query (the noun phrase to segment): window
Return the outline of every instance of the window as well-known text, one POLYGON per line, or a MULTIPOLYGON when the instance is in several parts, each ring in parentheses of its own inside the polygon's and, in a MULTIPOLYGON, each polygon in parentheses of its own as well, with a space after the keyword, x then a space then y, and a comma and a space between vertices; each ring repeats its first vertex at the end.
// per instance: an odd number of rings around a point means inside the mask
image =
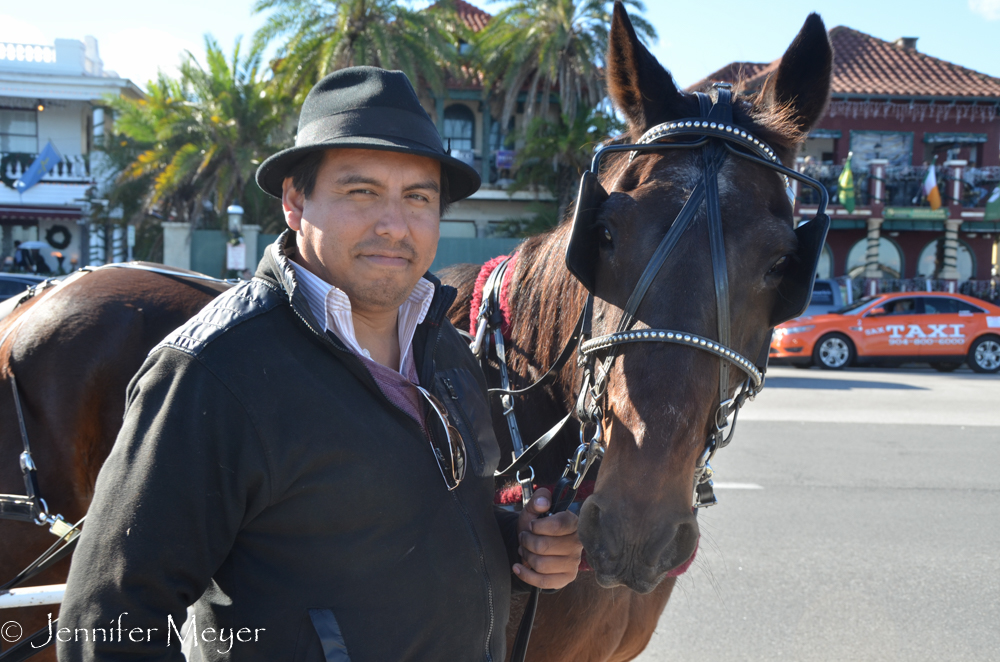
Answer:
POLYGON ((450 149, 470 151, 474 149, 474 136, 475 118, 471 108, 462 104, 455 104, 445 109, 443 135, 446 145, 450 143, 450 149))
POLYGON ((908 297, 891 300, 884 303, 883 306, 886 315, 906 315, 923 314, 923 312, 920 299, 908 297))
MULTIPOLYGON (((921 253, 918 261, 917 272, 918 276, 926 278, 939 278, 941 270, 944 266, 943 259, 944 242, 943 238, 938 238, 925 246, 921 253)), ((957 251, 957 268, 961 280, 968 280, 972 278, 975 271, 974 259, 971 251, 965 243, 959 240, 957 251)))
MULTIPOLYGON (((891 278, 900 278, 902 273, 902 254, 899 248, 888 239, 881 237, 879 243, 878 267, 883 272, 883 276, 891 278)), ((853 278, 864 274, 867 245, 867 239, 860 239, 849 251, 847 262, 847 274, 853 278)))
POLYGON ((0 152, 16 152, 34 154, 38 152, 37 129, 37 110, 0 109, 0 152))
POLYGON ((834 305, 834 297, 833 290, 830 283, 822 282, 815 282, 814 285, 810 305, 834 305))
POLYGON ((888 159, 890 166, 912 166, 913 139, 913 132, 855 131, 850 132, 850 148, 854 155, 852 165, 855 170, 865 170, 873 158, 888 159))
POLYGON ((983 310, 966 302, 948 297, 923 297, 926 314, 946 314, 969 313, 982 313, 983 310))
POLYGON ((442 220, 440 223, 440 238, 476 238, 476 224, 472 221, 442 220))

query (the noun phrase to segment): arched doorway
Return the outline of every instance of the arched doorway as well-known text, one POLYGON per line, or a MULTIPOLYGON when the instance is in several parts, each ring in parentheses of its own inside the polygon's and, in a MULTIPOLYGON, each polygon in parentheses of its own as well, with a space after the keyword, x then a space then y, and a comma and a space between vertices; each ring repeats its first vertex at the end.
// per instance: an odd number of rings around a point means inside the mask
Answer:
MULTIPOLYGON (((943 238, 939 238, 928 243, 920 253, 917 269, 918 276, 929 278, 940 278, 940 272, 943 267, 943 238)), ((974 277, 975 271, 975 257, 968 246, 959 239, 957 251, 957 269, 961 280, 968 280, 974 277)))
MULTIPOLYGON (((901 251, 895 243, 886 238, 880 236, 879 243, 879 252, 878 263, 884 277, 900 279, 903 272, 903 256, 901 251)), ((848 254, 846 269, 847 275, 853 278, 864 275, 867 244, 867 239, 861 239, 853 245, 848 254)))
POLYGON ((817 266, 817 278, 826 279, 833 278, 834 276, 833 272, 834 258, 831 248, 828 244, 824 244, 817 266))

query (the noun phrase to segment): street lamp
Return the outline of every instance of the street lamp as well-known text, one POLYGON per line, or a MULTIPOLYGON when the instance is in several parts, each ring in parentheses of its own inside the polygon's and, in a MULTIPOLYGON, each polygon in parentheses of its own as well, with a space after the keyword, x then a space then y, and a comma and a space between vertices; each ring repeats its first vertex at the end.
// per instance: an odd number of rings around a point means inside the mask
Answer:
POLYGON ((244 214, 244 210, 239 204, 232 204, 227 208, 228 224, 228 229, 234 239, 242 234, 242 219, 244 214))

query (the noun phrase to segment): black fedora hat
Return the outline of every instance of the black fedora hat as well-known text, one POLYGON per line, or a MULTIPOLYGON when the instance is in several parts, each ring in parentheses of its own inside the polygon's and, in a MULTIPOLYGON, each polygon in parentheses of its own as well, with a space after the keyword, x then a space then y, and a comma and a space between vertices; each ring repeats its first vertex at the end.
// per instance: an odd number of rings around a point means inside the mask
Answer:
POLYGON ((399 152, 432 158, 439 161, 448 180, 449 203, 468 197, 480 188, 481 180, 477 171, 466 163, 454 158, 445 150, 436 127, 420 103, 412 86, 403 72, 364 66, 342 69, 323 78, 310 90, 301 108, 295 146, 278 152, 261 163, 256 174, 256 180, 261 189, 272 196, 281 198, 283 181, 294 164, 310 153, 331 148, 355 148, 399 152))

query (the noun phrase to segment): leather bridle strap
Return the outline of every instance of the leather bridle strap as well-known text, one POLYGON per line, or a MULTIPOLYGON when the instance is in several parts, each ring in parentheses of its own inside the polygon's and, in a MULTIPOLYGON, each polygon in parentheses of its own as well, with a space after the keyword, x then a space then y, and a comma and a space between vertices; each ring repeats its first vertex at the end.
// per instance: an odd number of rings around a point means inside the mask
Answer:
POLYGON ((763 373, 751 360, 718 342, 689 333, 662 329, 642 329, 602 336, 585 342, 580 347, 581 354, 589 355, 602 350, 626 344, 658 342, 678 344, 702 350, 715 355, 728 365, 733 365, 746 373, 752 383, 751 388, 756 391, 762 388, 764 379, 763 373))
POLYGON ((500 303, 501 286, 512 259, 508 258, 496 266, 483 285, 482 304, 477 318, 478 326, 473 350, 484 362, 486 357, 483 343, 488 333, 492 337, 501 379, 501 388, 488 389, 489 395, 500 395, 504 416, 511 437, 513 450, 511 463, 502 469, 495 470, 495 477, 516 475, 525 468, 557 437, 574 413, 572 409, 558 422, 528 446, 524 445, 514 411, 513 397, 524 395, 555 380, 561 370, 575 354, 585 329, 589 328, 589 320, 593 305, 593 297, 588 297, 570 336, 558 358, 540 378, 523 389, 511 389, 506 357, 505 341, 502 332, 502 313, 500 303))
MULTIPOLYGON (((706 196, 705 181, 698 183, 686 201, 665 235, 658 245, 637 282, 627 301, 621 318, 617 326, 616 333, 623 333, 633 325, 638 308, 663 265, 678 243, 681 237, 690 226, 706 196)), ((611 350, 594 376, 594 384, 592 390, 595 399, 600 397, 606 385, 605 381, 610 370, 616 354, 615 346, 611 345, 611 350)), ((726 157, 724 153, 713 156, 719 164, 726 157)))

